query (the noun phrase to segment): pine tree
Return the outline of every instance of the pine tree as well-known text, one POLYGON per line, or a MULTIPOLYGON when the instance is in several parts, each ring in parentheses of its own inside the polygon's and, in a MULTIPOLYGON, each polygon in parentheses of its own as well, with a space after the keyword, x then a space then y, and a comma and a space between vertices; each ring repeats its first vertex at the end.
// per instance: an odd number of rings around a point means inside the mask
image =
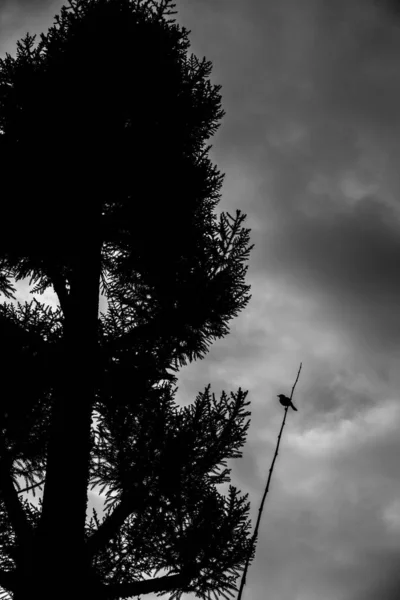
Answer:
POLYGON ((207 139, 215 133, 222 117, 220 87, 210 84, 211 63, 188 54, 188 32, 176 24, 172 0, 71 0, 38 44, 29 34, 17 44, 17 56, 0 60, 0 155, 4 166, 2 217, 0 225, 0 290, 9 300, 14 294, 13 280, 29 277, 37 294, 53 287, 61 307, 55 312, 37 301, 23 306, 5 302, 0 310, 0 333, 3 339, 0 468, 0 538, 2 542, 0 585, 16 599, 67 597, 125 598, 152 592, 171 592, 174 597, 193 590, 201 597, 230 591, 251 550, 247 499, 231 486, 227 499, 215 487, 230 480, 226 460, 239 456, 249 423, 245 391, 222 395, 218 402, 208 386, 189 407, 180 410, 174 401, 176 372, 189 361, 203 358, 213 340, 229 333, 228 322, 246 306, 250 298, 244 279, 249 251, 249 230, 243 227, 244 214, 216 213, 223 178, 208 157, 207 139), (88 486, 101 483, 108 490, 105 519, 86 522, 88 486), (21 499, 14 485, 19 474, 31 485, 44 479, 44 489, 39 508, 21 499), (99 292, 108 298, 107 312, 99 316, 99 292))

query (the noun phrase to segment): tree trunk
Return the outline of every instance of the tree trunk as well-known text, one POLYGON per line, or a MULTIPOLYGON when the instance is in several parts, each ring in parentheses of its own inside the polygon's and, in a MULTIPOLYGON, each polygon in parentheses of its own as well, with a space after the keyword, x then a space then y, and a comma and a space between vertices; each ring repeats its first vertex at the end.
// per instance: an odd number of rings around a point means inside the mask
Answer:
POLYGON ((44 490, 41 520, 31 550, 27 549, 19 566, 18 588, 13 600, 29 600, 33 598, 65 600, 75 597, 90 598, 89 584, 84 582, 88 575, 88 564, 85 554, 85 529, 91 445, 91 428, 95 386, 95 368, 98 351, 98 321, 101 249, 97 243, 88 250, 89 242, 80 255, 81 259, 72 282, 69 300, 69 310, 64 322, 64 341, 65 345, 64 362, 59 371, 62 375, 53 406, 52 429, 47 456, 46 480, 44 490))

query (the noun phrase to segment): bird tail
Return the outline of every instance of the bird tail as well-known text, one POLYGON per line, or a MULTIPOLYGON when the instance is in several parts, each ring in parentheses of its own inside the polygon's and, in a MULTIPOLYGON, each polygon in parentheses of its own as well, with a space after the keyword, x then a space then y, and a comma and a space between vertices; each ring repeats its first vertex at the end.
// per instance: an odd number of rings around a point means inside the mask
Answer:
POLYGON ((292 402, 291 405, 291 406, 293 410, 297 411, 298 410, 293 404, 292 402))

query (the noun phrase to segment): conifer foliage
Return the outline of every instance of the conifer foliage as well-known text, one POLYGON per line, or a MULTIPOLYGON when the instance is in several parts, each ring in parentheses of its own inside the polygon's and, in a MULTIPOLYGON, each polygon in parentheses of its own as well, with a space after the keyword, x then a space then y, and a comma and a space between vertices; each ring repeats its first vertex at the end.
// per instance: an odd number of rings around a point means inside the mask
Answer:
POLYGON ((210 83, 211 64, 188 53, 188 32, 177 24, 172 0, 70 0, 41 41, 28 34, 17 45, 17 54, 0 59, 0 156, 3 166, 0 232, 0 292, 7 298, 0 307, 2 386, 0 410, 0 586, 15 599, 90 597, 109 600, 151 593, 169 593, 174 599, 190 591, 203 598, 234 591, 236 579, 253 549, 249 531, 249 503, 232 485, 226 497, 216 487, 230 482, 227 459, 240 457, 249 424, 247 393, 242 390, 216 398, 208 385, 191 404, 181 409, 175 402, 177 371, 189 361, 204 358, 212 341, 229 333, 228 322, 246 306, 250 298, 245 278, 250 250, 250 230, 243 228, 244 214, 216 213, 223 177, 209 159, 207 141, 216 131, 223 116, 219 86, 210 83), (36 300, 24 305, 14 303, 15 282, 28 277, 37 295, 53 288, 60 302, 57 311, 36 300), (104 515, 86 519, 88 490, 99 484, 107 495, 104 515), (38 507, 26 500, 16 478, 24 477, 27 488, 44 485, 38 507), (100 291, 107 299, 107 311, 99 315, 100 291))

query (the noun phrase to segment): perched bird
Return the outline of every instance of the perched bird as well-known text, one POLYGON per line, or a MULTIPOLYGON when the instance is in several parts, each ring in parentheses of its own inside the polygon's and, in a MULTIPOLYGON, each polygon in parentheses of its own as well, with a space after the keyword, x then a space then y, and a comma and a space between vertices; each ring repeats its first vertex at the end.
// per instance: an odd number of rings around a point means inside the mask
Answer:
POLYGON ((280 403, 285 407, 289 407, 288 406, 292 407, 292 409, 296 411, 298 410, 293 404, 290 398, 282 394, 280 394, 278 395, 280 403))

